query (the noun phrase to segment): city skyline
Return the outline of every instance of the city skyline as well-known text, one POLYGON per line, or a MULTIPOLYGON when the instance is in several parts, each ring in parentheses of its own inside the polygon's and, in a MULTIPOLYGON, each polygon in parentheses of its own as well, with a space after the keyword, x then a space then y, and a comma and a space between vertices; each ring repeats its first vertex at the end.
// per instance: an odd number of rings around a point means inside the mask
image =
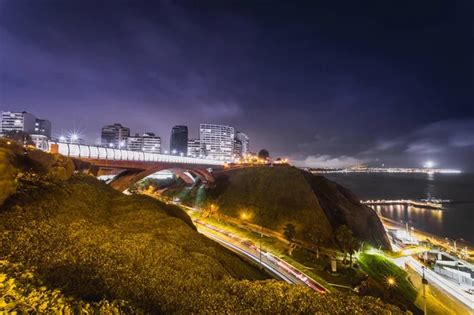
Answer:
MULTIPOLYGON (((420 1, 406 9, 404 4, 393 2, 388 7, 362 3, 340 5, 303 2, 297 7, 288 3, 268 4, 240 4, 209 2, 199 8, 189 3, 138 3, 132 6, 107 0, 100 6, 92 1, 80 1, 64 4, 58 2, 0 1, 1 74, 0 79, 0 109, 17 111, 26 110, 51 120, 56 131, 80 130, 88 140, 95 142, 100 136, 98 128, 109 123, 122 122, 136 132, 154 132, 162 137, 164 147, 169 147, 168 131, 175 125, 185 124, 195 133, 202 122, 236 126, 252 136, 253 151, 266 147, 274 156, 287 156, 299 166, 346 166, 361 163, 377 166, 421 166, 430 160, 440 167, 474 171, 474 137, 473 86, 470 32, 469 3, 461 1, 455 7, 440 1, 420 1)), ((191 131, 190 138, 198 136, 191 131)))

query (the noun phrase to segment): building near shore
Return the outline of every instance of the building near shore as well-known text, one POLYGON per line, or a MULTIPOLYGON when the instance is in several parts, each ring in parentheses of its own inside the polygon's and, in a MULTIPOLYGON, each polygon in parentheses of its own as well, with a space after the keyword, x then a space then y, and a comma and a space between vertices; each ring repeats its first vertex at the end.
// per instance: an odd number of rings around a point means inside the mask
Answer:
POLYGON ((188 140, 188 148, 187 155, 191 157, 195 157, 197 158, 203 155, 201 153, 200 140, 196 138, 193 138, 188 140))
POLYGON ((34 133, 32 134, 38 135, 42 135, 48 137, 46 138, 51 138, 51 130, 52 128, 51 123, 49 120, 41 119, 36 119, 35 122, 34 133))
POLYGON ((187 155, 188 149, 188 126, 178 125, 173 127, 171 131, 170 148, 170 153, 174 155, 187 155))
POLYGON ((235 139, 239 141, 240 141, 241 147, 241 151, 240 156, 244 156, 250 154, 250 141, 248 135, 240 131, 237 131, 235 134, 235 139))
POLYGON ((49 120, 36 118, 34 115, 25 111, 20 112, 6 111, 2 111, 0 118, 0 135, 4 135, 10 132, 18 133, 22 132, 29 135, 36 147, 42 150, 48 150, 48 141, 51 137, 51 123, 49 120))
POLYGON ((161 138, 157 136, 153 133, 144 133, 143 135, 135 134, 135 136, 131 136, 127 138, 127 149, 133 151, 140 151, 150 153, 161 153, 161 138))
POLYGON ((233 161, 234 145, 234 128, 229 126, 224 125, 208 124, 200 124, 200 145, 201 151, 203 156, 214 159, 228 161, 233 161))
POLYGON ((125 148, 127 144, 127 139, 130 135, 130 129, 124 126, 119 123, 115 123, 113 124, 102 127, 101 134, 101 145, 104 146, 114 148, 125 148))
POLYGON ((34 115, 25 111, 20 112, 6 111, 1 111, 0 128, 0 134, 4 134, 11 131, 16 132, 23 132, 27 133, 31 135, 43 135, 49 138, 51 137, 51 123, 49 120, 36 118, 34 115))
POLYGON ((153 133, 147 132, 149 133, 145 133, 142 135, 143 141, 143 150, 144 152, 153 153, 161 153, 161 138, 153 133))
POLYGON ((234 139, 233 154, 235 159, 239 159, 242 158, 243 154, 242 149, 242 142, 240 140, 236 139, 234 139))

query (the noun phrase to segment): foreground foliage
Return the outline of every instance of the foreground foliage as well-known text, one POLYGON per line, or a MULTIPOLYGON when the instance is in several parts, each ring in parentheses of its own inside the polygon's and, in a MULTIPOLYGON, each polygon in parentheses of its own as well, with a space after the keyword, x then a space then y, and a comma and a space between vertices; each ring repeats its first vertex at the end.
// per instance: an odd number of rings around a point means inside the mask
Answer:
POLYGON ((178 208, 165 205, 151 198, 140 196, 126 196, 89 176, 77 175, 65 180, 57 180, 46 173, 42 175, 28 172, 16 177, 17 191, 0 206, 0 257, 4 262, 0 271, 2 278, 0 313, 15 310, 22 312, 54 311, 58 308, 107 313, 115 312, 134 313, 142 311, 153 313, 308 313, 341 314, 354 313, 381 314, 385 313, 398 314, 400 310, 375 298, 341 294, 318 294, 307 288, 273 280, 265 280, 267 276, 235 255, 198 233, 185 213, 178 208))
POLYGON ((0 313, 58 313, 65 314, 88 313, 116 314, 119 313, 144 313, 135 309, 126 302, 122 300, 117 300, 110 302, 106 300, 91 303, 74 298, 65 296, 61 291, 56 289, 52 290, 43 285, 32 270, 28 270, 19 264, 13 264, 5 260, 0 260, 0 313))

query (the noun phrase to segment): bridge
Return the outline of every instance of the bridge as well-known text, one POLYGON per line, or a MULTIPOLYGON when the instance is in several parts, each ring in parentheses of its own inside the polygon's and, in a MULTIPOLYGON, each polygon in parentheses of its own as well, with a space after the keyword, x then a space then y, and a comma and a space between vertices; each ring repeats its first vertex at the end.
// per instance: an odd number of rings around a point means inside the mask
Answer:
POLYGON ((190 184, 195 182, 184 172, 192 174, 198 178, 207 185, 214 183, 214 176, 210 173, 214 170, 222 169, 227 163, 223 160, 207 159, 182 156, 169 155, 127 150, 118 149, 95 146, 50 141, 49 144, 49 151, 53 153, 58 153, 65 156, 75 158, 90 163, 93 167, 95 175, 107 175, 112 174, 117 175, 111 180, 110 184, 115 190, 123 191, 139 181, 150 175, 163 170, 170 170, 187 183, 190 184))

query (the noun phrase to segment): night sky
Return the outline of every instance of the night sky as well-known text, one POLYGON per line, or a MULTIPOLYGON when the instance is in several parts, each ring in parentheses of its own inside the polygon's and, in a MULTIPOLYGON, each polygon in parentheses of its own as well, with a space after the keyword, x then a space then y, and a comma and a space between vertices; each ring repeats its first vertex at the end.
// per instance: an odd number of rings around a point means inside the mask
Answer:
POLYGON ((41 118, 51 119, 55 137, 71 130, 79 130, 90 143, 97 142, 102 124, 119 122, 131 128, 133 133, 154 132, 162 137, 167 150, 171 127, 176 124, 189 125, 191 136, 198 136, 198 123, 228 124, 250 135, 252 152, 264 147, 274 156, 288 157, 300 166, 343 166, 363 162, 371 165, 400 166, 421 166, 430 159, 440 167, 474 170, 474 44, 474 6, 472 1, 284 1, 90 1, 0 0, 0 110, 26 110, 41 118))

